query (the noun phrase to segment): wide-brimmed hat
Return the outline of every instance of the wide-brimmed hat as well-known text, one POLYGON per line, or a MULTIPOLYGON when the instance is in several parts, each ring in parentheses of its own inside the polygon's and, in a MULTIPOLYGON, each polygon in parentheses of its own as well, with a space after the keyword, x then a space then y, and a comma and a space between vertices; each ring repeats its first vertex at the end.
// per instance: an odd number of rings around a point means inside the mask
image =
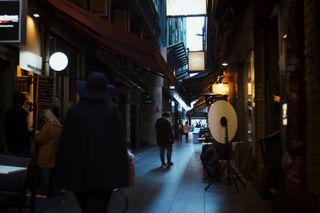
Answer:
POLYGON ((88 75, 87 80, 78 80, 77 83, 77 91, 80 97, 83 98, 91 99, 106 100, 110 98, 110 93, 111 95, 114 91, 114 86, 108 84, 108 80, 106 76, 102 73, 97 72, 93 72, 88 75))

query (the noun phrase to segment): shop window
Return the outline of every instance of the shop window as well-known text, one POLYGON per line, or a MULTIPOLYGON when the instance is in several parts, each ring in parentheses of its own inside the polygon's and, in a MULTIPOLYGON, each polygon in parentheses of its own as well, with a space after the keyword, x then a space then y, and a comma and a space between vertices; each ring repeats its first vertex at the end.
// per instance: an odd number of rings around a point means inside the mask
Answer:
POLYGON ((32 72, 21 69, 18 65, 17 70, 17 83, 16 81, 17 86, 17 90, 25 95, 27 100, 26 101, 24 107, 27 113, 27 117, 28 127, 30 131, 34 131, 34 125, 35 113, 34 113, 36 106, 35 108, 36 86, 36 81, 35 79, 37 75, 32 72))
POLYGON ((30 86, 32 83, 32 76, 18 76, 17 79, 17 83, 18 91, 19 91, 25 94, 30 92, 30 86))

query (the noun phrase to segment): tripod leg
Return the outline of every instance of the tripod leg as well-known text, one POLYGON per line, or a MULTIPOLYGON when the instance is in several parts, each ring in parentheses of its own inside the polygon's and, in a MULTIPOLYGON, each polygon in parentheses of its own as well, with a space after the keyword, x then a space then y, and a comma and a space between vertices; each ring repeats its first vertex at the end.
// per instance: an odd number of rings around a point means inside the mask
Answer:
POLYGON ((223 172, 227 169, 227 166, 225 165, 219 169, 219 174, 221 178, 223 176, 223 172))
POLYGON ((231 173, 232 173, 231 176, 233 182, 232 183, 234 184, 237 191, 238 193, 239 191, 239 187, 238 186, 236 177, 233 175, 232 167, 230 167, 231 173))
POLYGON ((237 182, 234 178, 234 184, 237 191, 238 192, 239 192, 239 188, 237 184, 237 182))
POLYGON ((222 173, 227 167, 225 164, 222 169, 221 168, 220 173, 222 173))
POLYGON ((211 182, 206 186, 205 190, 206 192, 213 183, 211 182))
POLYGON ((236 183, 236 179, 233 175, 233 171, 231 166, 229 164, 227 167, 228 174, 227 172, 228 177, 227 175, 228 181, 228 185, 230 186, 231 184, 235 184, 236 186, 237 191, 239 191, 237 186, 236 183))
POLYGON ((241 178, 238 174, 231 165, 230 168, 236 177, 244 187, 245 189, 246 187, 246 186, 242 179, 241 178))
POLYGON ((228 166, 227 169, 227 175, 228 181, 228 185, 231 185, 231 175, 230 166, 228 166))

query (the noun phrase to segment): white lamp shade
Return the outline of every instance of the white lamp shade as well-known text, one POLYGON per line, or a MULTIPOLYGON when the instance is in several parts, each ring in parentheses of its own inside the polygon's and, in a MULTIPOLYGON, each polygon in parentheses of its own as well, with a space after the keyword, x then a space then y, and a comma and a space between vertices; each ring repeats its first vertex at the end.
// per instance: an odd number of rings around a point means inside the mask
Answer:
POLYGON ((60 52, 56 52, 50 56, 49 60, 49 64, 50 68, 56 71, 61 71, 65 69, 67 67, 68 63, 68 58, 64 53, 60 52))

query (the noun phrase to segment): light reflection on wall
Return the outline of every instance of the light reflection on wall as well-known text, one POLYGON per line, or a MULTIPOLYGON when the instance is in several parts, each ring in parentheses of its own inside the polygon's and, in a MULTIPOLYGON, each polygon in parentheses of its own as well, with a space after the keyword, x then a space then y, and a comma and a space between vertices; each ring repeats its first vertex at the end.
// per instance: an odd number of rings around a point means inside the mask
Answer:
POLYGON ((191 107, 189 107, 182 99, 179 95, 178 93, 174 92, 173 91, 173 96, 182 108, 186 111, 190 110, 191 109, 193 108, 191 107))
POLYGON ((282 122, 283 126, 287 126, 288 120, 287 111, 287 107, 288 109, 287 103, 283 103, 282 108, 282 122))

